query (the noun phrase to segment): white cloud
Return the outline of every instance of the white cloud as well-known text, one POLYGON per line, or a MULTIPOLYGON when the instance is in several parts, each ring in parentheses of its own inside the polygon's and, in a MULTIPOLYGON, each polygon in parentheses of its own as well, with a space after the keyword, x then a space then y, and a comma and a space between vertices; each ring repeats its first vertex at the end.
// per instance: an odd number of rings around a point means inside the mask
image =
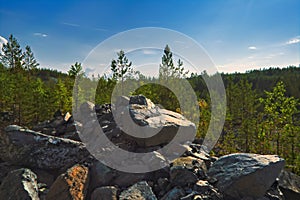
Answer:
POLYGON ((148 49, 143 49, 142 52, 143 50, 143 54, 148 55, 154 55, 158 54, 158 52, 154 50, 148 49))
POLYGON ((258 48, 254 46, 249 46, 248 49, 251 50, 256 50, 258 48))
POLYGON ((61 24, 74 27, 80 27, 80 25, 72 23, 62 22, 61 24))
POLYGON ((0 54, 2 54, 2 50, 3 44, 6 44, 8 42, 4 37, 0 36, 0 54))
POLYGON ((290 39, 290 40, 286 42, 287 45, 300 43, 300 36, 298 36, 298 37, 290 39))
POLYGON ((36 32, 38 33, 34 33, 33 35, 39 37, 47 37, 48 35, 44 33, 42 33, 36 32))

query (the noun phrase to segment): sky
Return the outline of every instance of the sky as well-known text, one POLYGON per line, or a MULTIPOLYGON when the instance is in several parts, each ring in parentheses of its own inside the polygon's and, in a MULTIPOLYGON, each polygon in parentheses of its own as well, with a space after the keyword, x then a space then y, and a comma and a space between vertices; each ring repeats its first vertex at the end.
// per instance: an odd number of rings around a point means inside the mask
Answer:
MULTIPOLYGON (((82 1, 74 0, 28 0, 24 1, 10 0, 0 0, 0 43, 9 38, 10 33, 15 36, 23 48, 28 44, 31 48, 41 67, 55 69, 66 72, 74 62, 83 62, 93 49, 98 45, 119 33, 133 29, 147 27, 157 27, 172 30, 188 36, 200 45, 212 60, 219 72, 244 72, 248 70, 273 67, 285 67, 291 65, 300 66, 300 0, 187 0, 153 0, 149 1, 133 0, 82 1)), ((147 40, 155 43, 156 38, 150 36, 147 40)), ((162 49, 157 56, 158 62, 162 54, 162 49)), ((145 55, 149 55, 149 51, 143 51, 145 55)), ((133 39, 132 43, 137 43, 133 39)))

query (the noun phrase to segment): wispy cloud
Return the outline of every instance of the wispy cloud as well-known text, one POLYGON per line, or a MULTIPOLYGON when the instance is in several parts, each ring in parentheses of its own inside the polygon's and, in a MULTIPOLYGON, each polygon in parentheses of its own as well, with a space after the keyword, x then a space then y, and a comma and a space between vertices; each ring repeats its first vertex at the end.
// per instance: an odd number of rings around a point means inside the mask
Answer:
POLYGON ((142 50, 144 55, 154 55, 158 54, 158 52, 154 50, 148 49, 144 49, 142 50))
POLYGON ((80 27, 80 25, 72 23, 62 22, 61 24, 68 26, 76 27, 80 27))
POLYGON ((47 34, 43 33, 41 33, 37 32, 32 35, 39 37, 43 37, 44 38, 48 36, 47 34))
POLYGON ((251 50, 257 50, 257 47, 253 46, 249 46, 248 49, 251 50))
POLYGON ((298 37, 293 38, 286 42, 287 45, 300 43, 300 36, 296 36, 298 37))

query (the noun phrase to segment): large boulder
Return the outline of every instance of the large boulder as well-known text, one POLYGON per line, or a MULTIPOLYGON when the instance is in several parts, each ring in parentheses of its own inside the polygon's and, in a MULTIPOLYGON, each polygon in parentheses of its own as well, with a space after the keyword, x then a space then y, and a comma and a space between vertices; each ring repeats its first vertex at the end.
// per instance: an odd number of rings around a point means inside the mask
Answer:
MULTIPOLYGON (((135 140, 139 146, 146 147, 157 146, 169 143, 174 137, 177 134, 178 130, 183 131, 186 138, 194 138, 196 131, 195 125, 180 114, 175 112, 160 108, 156 106, 148 99, 146 99, 146 105, 136 104, 129 104, 129 113, 132 119, 138 126, 142 127, 142 133, 140 130, 140 134, 146 134, 141 136, 146 138, 140 138, 135 140)), ((130 125, 130 123, 126 118, 125 114, 125 119, 123 120, 124 126, 135 127, 130 125)), ((185 142, 184 138, 180 138, 181 141, 177 142, 185 142)), ((132 132, 135 131, 133 127, 133 130, 128 130, 132 132)), ((136 102, 135 100, 131 102, 136 102)))
POLYGON ((280 172, 283 168, 285 163, 283 159, 275 155, 264 155, 241 153, 237 153, 221 157, 212 165, 208 172, 208 175, 218 180, 216 185, 222 193, 223 192, 230 199, 257 198, 263 197, 268 189, 269 189, 279 175, 280 172))
POLYGON ((188 120, 183 116, 181 114, 158 107, 150 100, 141 95, 137 96, 127 97, 122 96, 118 98, 113 106, 108 105, 104 108, 97 106, 90 102, 83 103, 80 107, 80 111, 74 115, 75 119, 79 121, 83 124, 82 130, 86 133, 93 133, 94 130, 92 121, 97 118, 102 129, 111 140, 111 137, 115 138, 119 137, 120 140, 115 139, 117 142, 113 140, 113 142, 118 143, 118 141, 131 141, 139 147, 145 148, 157 146, 169 143, 177 134, 179 129, 184 137, 180 138, 178 136, 178 143, 186 142, 186 138, 193 140, 196 133, 196 129, 195 124, 188 120), (122 131, 113 131, 117 129, 122 131), (114 133, 112 137, 110 133, 114 133))
POLYGON ((46 200, 54 200, 52 199, 59 200, 84 200, 87 194, 87 192, 89 181, 89 169, 86 167, 82 165, 76 165, 71 168, 67 170, 67 172, 59 176, 52 185, 46 197, 46 200))
POLYGON ((39 168, 47 170, 52 169, 68 168, 86 158, 89 154, 83 143, 67 139, 50 136, 36 132, 15 125, 11 125, 7 127, 4 132, 0 132, 0 153, 1 159, 10 163, 13 164, 35 168, 39 168))
POLYGON ((300 177, 290 172, 286 171, 283 170, 280 175, 279 178, 279 187, 282 192, 284 196, 287 200, 292 199, 300 199, 300 177))
POLYGON ((39 200, 38 192, 37 177, 30 169, 22 168, 21 169, 15 170, 10 172, 4 179, 0 187, 0 199, 27 200, 39 200))

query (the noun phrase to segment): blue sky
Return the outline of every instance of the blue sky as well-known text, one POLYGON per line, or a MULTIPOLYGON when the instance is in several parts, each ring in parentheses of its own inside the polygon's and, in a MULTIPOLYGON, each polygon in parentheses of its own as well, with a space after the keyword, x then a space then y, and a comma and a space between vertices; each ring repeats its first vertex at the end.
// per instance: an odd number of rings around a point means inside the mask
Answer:
POLYGON ((135 0, 80 1, 72 0, 59 1, 55 0, 50 1, 36 0, 19 1, 13 0, 0 0, 0 36, 7 39, 11 33, 16 37, 22 46, 30 45, 42 67, 47 67, 60 70, 67 71, 71 64, 83 61, 90 51, 101 42, 120 32, 136 28, 147 27, 160 27, 175 30, 187 35, 202 45, 220 71, 225 72, 245 71, 251 69, 277 66, 282 67, 290 65, 299 65, 300 45, 300 1, 296 0, 200 0, 165 1, 153 0, 149 1, 135 0))

